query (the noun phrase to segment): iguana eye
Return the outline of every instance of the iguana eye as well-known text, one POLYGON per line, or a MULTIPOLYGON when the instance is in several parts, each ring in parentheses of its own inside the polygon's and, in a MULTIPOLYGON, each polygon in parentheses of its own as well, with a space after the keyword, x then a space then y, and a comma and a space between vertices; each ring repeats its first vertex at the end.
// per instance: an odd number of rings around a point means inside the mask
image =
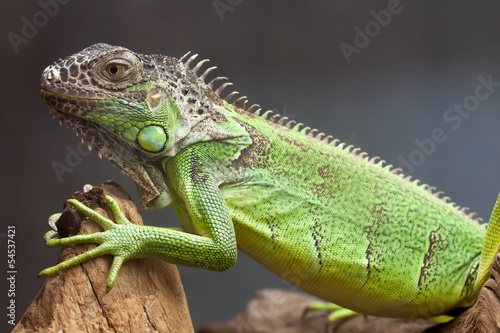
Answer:
POLYGON ((118 64, 112 63, 108 65, 107 64, 106 71, 110 77, 117 77, 121 75, 125 72, 125 66, 121 64, 118 64))

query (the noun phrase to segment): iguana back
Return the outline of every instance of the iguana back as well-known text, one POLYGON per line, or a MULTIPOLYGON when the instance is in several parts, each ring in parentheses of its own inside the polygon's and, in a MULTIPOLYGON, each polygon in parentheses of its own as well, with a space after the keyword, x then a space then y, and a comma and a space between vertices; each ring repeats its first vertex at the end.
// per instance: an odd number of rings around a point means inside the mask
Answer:
POLYGON ((238 183, 219 187, 231 211, 239 248, 279 276, 310 293, 356 311, 380 316, 403 317, 426 317, 447 312, 453 308, 470 305, 485 232, 485 228, 457 207, 440 198, 424 185, 420 186, 380 163, 371 162, 366 155, 343 145, 328 144, 298 131, 240 112, 234 116, 250 134, 252 141, 258 143, 257 151, 251 151, 252 145, 237 159, 245 169, 255 169, 253 175, 238 183))

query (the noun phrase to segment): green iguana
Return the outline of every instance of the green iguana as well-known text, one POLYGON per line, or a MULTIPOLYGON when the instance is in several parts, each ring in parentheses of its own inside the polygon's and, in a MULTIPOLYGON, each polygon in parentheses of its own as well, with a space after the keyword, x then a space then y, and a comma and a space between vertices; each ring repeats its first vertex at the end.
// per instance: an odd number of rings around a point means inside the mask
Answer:
POLYGON ((74 200, 67 202, 105 228, 105 232, 48 240, 49 247, 81 243, 100 243, 97 248, 42 271, 39 276, 46 276, 105 254, 113 255, 114 259, 107 282, 108 291, 112 288, 122 263, 135 258, 155 257, 175 264, 220 271, 230 268, 237 260, 237 247, 282 278, 309 293, 357 312, 384 317, 432 317, 474 304, 479 290, 488 277, 493 257, 497 253, 500 240, 500 200, 496 203, 488 228, 434 189, 402 175, 401 171, 332 138, 279 115, 270 116, 271 110, 262 114, 258 105, 247 106, 246 97, 241 97, 231 103, 236 91, 221 99, 221 91, 231 83, 216 84, 224 78, 218 77, 206 84, 205 79, 212 67, 197 75, 206 60, 191 65, 196 57, 186 55, 179 59, 157 55, 141 55, 122 47, 95 44, 46 68, 41 78, 41 96, 60 119, 72 125, 90 145, 136 182, 143 208, 160 208, 171 204, 182 223, 182 229, 132 225, 122 214, 111 197, 106 198, 116 217, 116 224, 74 200))

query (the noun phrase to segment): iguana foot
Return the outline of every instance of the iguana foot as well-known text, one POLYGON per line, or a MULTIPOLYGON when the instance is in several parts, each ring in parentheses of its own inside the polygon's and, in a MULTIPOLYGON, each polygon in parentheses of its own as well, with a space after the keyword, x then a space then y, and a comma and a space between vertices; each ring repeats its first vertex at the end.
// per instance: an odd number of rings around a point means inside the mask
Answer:
MULTIPOLYGON (((109 196, 105 196, 108 205, 111 209, 115 218, 116 223, 108 219, 74 199, 67 200, 67 203, 103 227, 105 231, 86 235, 78 235, 66 238, 58 239, 56 231, 50 231, 45 234, 46 244, 49 247, 53 247, 89 243, 98 243, 100 245, 93 249, 44 270, 39 273, 39 277, 45 277, 68 268, 72 267, 84 262, 106 254, 115 255, 107 281, 107 293, 111 290, 115 283, 118 271, 123 263, 127 260, 135 258, 143 257, 140 244, 140 232, 141 227, 133 224, 124 216, 119 207, 113 198, 109 196)), ((53 214, 51 218, 55 216, 59 214, 53 214)))
POLYGON ((427 320, 429 320, 433 322, 440 323, 446 323, 454 319, 454 317, 446 315, 439 315, 441 316, 432 317, 427 320))
MULTIPOLYGON (((341 319, 347 318, 353 316, 360 314, 347 308, 345 308, 330 302, 313 302, 309 304, 308 309, 313 310, 319 310, 324 311, 331 312, 328 317, 330 322, 335 322, 341 319)), ((438 323, 445 323, 450 321, 455 318, 447 315, 443 315, 430 318, 428 320, 438 323)))
POLYGON ((330 302, 311 302, 308 307, 311 310, 316 310, 327 311, 331 312, 328 317, 329 321, 334 322, 339 320, 345 318, 353 316, 360 314, 358 313, 330 302))
MULTIPOLYGON (((43 237, 46 242, 51 239, 55 239, 59 238, 59 231, 56 223, 60 218, 62 214, 63 213, 56 213, 49 216, 48 220, 48 224, 51 230, 47 231, 44 235, 43 237)), ((86 193, 92 190, 93 186, 88 184, 85 184, 83 188, 83 192, 86 193)))

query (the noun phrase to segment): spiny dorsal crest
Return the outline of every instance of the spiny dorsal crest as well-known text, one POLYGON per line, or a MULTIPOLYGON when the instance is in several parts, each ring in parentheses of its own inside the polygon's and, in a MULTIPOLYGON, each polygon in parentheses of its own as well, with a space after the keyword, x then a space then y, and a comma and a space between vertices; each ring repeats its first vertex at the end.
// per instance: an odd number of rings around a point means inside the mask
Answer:
POLYGON ((410 175, 404 175, 402 168, 395 168, 390 164, 386 164, 386 161, 377 156, 370 158, 367 153, 362 151, 352 145, 346 145, 333 137, 317 130, 306 126, 301 129, 304 125, 279 114, 273 114, 273 110, 268 110, 261 114, 262 110, 258 104, 254 104, 246 108, 248 101, 247 96, 242 96, 231 102, 236 95, 240 95, 238 91, 233 91, 224 97, 222 97, 223 90, 234 83, 229 82, 227 77, 215 77, 208 84, 205 80, 208 74, 218 67, 215 66, 207 68, 200 76, 198 73, 203 65, 209 61, 208 59, 203 59, 190 69, 189 67, 199 54, 195 54, 188 58, 191 52, 188 52, 178 60, 182 63, 195 74, 220 98, 245 112, 251 113, 264 119, 270 123, 279 125, 283 127, 303 133, 309 138, 341 149, 353 156, 364 161, 378 166, 390 172, 404 180, 412 183, 447 203, 478 223, 483 221, 483 218, 476 218, 476 213, 472 212, 467 215, 468 207, 460 207, 456 203, 452 202, 450 197, 446 196, 441 196, 445 193, 441 190, 436 192, 436 188, 425 184, 420 184, 420 180, 416 179, 412 180, 410 175), (224 81, 228 81, 223 83, 216 89, 215 86, 224 81))

